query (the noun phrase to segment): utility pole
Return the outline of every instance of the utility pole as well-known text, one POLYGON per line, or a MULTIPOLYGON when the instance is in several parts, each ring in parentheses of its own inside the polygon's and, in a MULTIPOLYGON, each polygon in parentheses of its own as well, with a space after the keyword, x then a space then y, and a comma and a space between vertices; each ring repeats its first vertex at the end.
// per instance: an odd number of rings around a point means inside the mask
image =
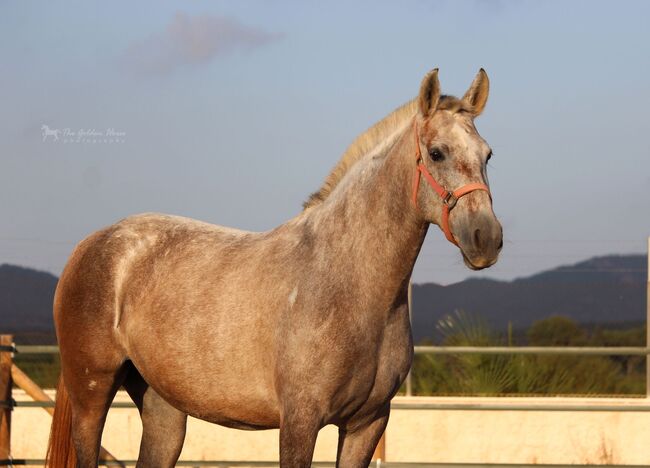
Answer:
MULTIPOLYGON (((408 291, 407 295, 409 314, 409 320, 412 325, 412 284, 409 280, 408 287, 408 291)), ((412 367, 408 373, 406 377, 406 396, 412 396, 412 367)), ((649 242, 650 244, 650 237, 649 242)), ((650 282, 649 287, 650 289, 650 282)), ((649 310, 650 312, 650 307, 649 310)))
MULTIPOLYGON (((647 280, 646 303, 646 351, 650 346, 650 237, 648 237, 648 275, 647 280)), ((646 354, 646 397, 650 399, 650 355, 646 354)))

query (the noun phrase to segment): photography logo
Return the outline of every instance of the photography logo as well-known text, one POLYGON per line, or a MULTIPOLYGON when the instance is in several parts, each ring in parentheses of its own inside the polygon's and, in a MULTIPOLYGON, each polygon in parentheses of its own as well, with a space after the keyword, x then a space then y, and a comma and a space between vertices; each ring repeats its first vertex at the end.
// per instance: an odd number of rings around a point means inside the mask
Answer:
POLYGON ((67 144, 73 143, 84 144, 118 144, 125 143, 126 139, 126 132, 118 130, 114 128, 108 128, 99 130, 94 128, 88 129, 83 128, 75 130, 69 127, 60 129, 56 128, 51 128, 46 124, 41 125, 42 141, 47 142, 67 144))

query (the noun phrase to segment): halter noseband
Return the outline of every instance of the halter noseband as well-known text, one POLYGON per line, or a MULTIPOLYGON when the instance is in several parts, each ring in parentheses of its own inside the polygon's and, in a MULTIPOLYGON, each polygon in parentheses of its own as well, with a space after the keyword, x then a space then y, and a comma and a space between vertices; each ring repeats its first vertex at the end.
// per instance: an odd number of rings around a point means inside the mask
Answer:
POLYGON ((449 225, 449 216, 450 212, 456 205, 459 199, 465 195, 474 191, 479 190, 486 191, 491 198, 489 189, 486 184, 478 183, 471 183, 463 186, 453 191, 448 191, 434 179, 427 169, 423 162, 417 128, 417 124, 414 122, 414 130, 416 149, 416 166, 413 180, 412 197, 413 203, 417 209, 417 198, 421 175, 422 175, 434 191, 442 198, 443 204, 441 223, 440 227, 449 241, 457 246, 458 244, 454 238, 449 225))

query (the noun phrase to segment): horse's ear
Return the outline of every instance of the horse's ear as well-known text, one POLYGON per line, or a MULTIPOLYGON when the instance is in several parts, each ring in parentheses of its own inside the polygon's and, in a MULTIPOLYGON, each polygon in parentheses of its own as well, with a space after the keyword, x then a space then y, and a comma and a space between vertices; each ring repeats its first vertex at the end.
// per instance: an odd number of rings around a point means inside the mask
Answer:
POLYGON ((429 72, 422 81, 419 96, 419 111, 423 117, 429 117, 434 113, 437 107, 440 96, 440 86, 438 78, 438 69, 436 68, 429 72))
POLYGON ((471 106, 473 115, 476 116, 480 115, 483 111, 487 101, 489 92, 489 80, 487 74, 483 68, 481 68, 467 91, 463 97, 463 100, 471 106))

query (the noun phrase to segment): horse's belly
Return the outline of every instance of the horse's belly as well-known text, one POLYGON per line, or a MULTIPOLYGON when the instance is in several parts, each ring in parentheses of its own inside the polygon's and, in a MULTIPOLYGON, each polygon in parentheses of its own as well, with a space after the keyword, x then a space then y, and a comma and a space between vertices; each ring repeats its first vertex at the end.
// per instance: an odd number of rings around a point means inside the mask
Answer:
POLYGON ((189 415, 208 422, 235 429, 246 430, 254 430, 275 429, 279 428, 279 416, 271 418, 268 414, 261 418, 257 418, 250 420, 243 420, 237 415, 230 416, 223 414, 198 415, 188 412, 189 415))
POLYGON ((207 346, 201 347, 191 343, 183 346, 169 344, 169 348, 158 342, 157 346, 153 347, 142 344, 131 346, 130 358, 147 383, 169 403, 176 408, 194 417, 226 426, 247 429, 257 429, 278 427, 280 418, 276 393, 274 389, 272 370, 243 349, 237 349, 236 345, 207 346), (168 356, 160 352, 161 349, 175 349, 168 356))
POLYGON ((185 408, 179 408, 190 416, 227 427, 246 430, 254 430, 278 428, 280 421, 279 412, 274 408, 263 402, 242 398, 240 404, 229 405, 228 407, 216 406, 206 408, 201 402, 193 402, 189 401, 179 404, 185 408))
POLYGON ((272 389, 262 384, 241 379, 239 386, 223 380, 232 379, 233 375, 219 372, 212 368, 212 375, 191 374, 183 372, 179 373, 177 378, 154 376, 144 375, 145 380, 170 404, 181 411, 193 417, 229 427, 244 429, 265 429, 279 426, 279 413, 276 396, 272 389))

